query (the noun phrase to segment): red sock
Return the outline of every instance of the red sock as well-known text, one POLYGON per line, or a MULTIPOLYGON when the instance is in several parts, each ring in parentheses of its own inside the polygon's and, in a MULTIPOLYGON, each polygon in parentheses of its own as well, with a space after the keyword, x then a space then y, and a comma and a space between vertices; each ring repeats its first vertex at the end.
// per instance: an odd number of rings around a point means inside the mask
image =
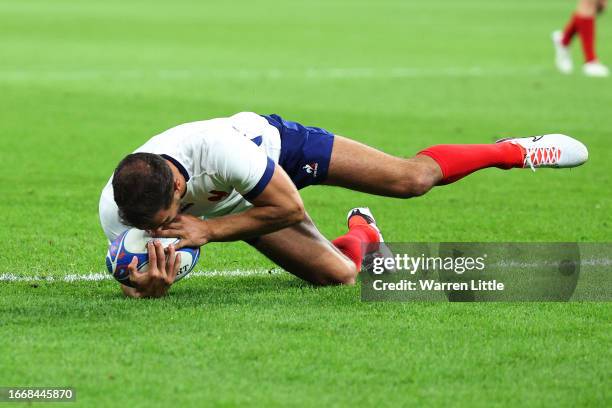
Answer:
POLYGON ((578 32, 580 36, 582 44, 583 51, 585 58, 585 62, 591 62, 596 60, 595 47, 595 17, 589 17, 577 16, 578 22, 578 32))
POLYGON ((578 32, 579 18, 576 14, 574 14, 564 30, 563 35, 562 41, 562 45, 566 47, 569 46, 575 34, 578 32))
POLYGON ((443 179, 439 184, 443 185, 452 183, 480 169, 491 167, 497 167, 503 169, 508 169, 516 167, 523 167, 524 155, 524 149, 518 145, 508 142, 501 143, 476 145, 439 145, 428 148, 418 153, 419 154, 428 156, 435 160, 441 168, 443 175, 443 179))
POLYGON ((355 263, 357 270, 361 269, 364 251, 369 250, 368 246, 379 243, 379 237, 378 233, 373 227, 369 226, 363 218, 358 216, 353 216, 349 221, 349 230, 346 234, 339 237, 332 241, 333 245, 337 247, 340 251, 355 263))

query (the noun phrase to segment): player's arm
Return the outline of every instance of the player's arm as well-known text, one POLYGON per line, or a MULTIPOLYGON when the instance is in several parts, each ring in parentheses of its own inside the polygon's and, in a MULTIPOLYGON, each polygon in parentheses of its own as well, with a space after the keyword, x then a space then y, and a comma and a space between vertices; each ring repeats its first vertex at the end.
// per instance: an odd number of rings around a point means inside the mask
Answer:
POLYGON ((209 241, 233 241, 251 238, 274 232, 300 222, 305 218, 304 204, 295 186, 286 173, 280 166, 275 166, 274 172, 270 181, 263 191, 249 200, 254 206, 241 214, 234 214, 208 220, 206 226, 209 241))
POLYGON ((160 230, 153 231, 157 237, 178 237, 182 240, 177 244, 178 248, 185 246, 200 246, 212 241, 230 241, 248 239, 279 230, 301 221, 305 215, 302 201, 296 188, 283 169, 267 156, 265 151, 249 139, 232 131, 217 135, 214 140, 207 139, 202 146, 201 165, 227 190, 236 190, 254 206, 240 214, 228 215, 203 221, 196 217, 181 215, 160 230))
POLYGON ((234 241, 252 238, 276 231, 302 221, 305 216, 304 206, 298 191, 285 172, 280 166, 275 166, 271 179, 263 190, 255 197, 248 199, 254 206, 242 213, 228 215, 207 220, 203 220, 189 215, 180 215, 171 223, 162 229, 155 231, 155 235, 162 237, 178 237, 182 240, 177 244, 177 248, 185 246, 200 246, 209 242, 222 241, 234 241))

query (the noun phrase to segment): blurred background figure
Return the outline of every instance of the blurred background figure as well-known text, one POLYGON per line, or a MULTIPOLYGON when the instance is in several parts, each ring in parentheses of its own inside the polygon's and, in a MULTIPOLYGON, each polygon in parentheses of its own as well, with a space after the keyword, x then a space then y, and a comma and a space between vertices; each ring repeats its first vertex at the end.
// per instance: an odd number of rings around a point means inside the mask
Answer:
POLYGON ((571 18, 564 31, 557 31, 553 32, 552 37, 556 53, 556 65, 560 72, 564 74, 569 74, 573 72, 573 64, 569 47, 574 36, 578 34, 581 40, 585 61, 583 68, 583 73, 588 76, 593 77, 605 77, 609 76, 609 69, 598 60, 595 51, 595 26, 596 16, 604 11, 607 5, 607 0, 579 0, 577 9, 571 18))

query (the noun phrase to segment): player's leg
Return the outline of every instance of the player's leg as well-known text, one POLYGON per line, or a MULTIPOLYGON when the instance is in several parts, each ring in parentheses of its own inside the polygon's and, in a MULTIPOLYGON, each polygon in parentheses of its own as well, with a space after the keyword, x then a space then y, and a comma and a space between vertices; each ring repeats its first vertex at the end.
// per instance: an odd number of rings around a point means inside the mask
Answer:
POLYGON ((578 28, 585 60, 583 67, 583 71, 585 75, 593 77, 605 77, 609 76, 609 69, 599 61, 595 51, 595 47, 596 15, 604 9, 607 2, 602 0, 581 0, 576 14, 580 16, 581 20, 578 28))
POLYGON ((603 11, 608 1, 602 0, 579 0, 577 8, 570 21, 563 32, 557 32, 553 33, 553 41, 555 44, 557 66, 561 72, 566 73, 571 72, 571 58, 568 48, 573 38, 577 33, 580 37, 585 61, 583 68, 585 75, 596 77, 604 77, 609 75, 609 70, 606 66, 599 62, 595 50, 595 27, 597 14, 603 11))
POLYGON ((355 141, 331 133, 321 128, 304 126, 296 122, 288 121, 277 115, 265 116, 270 125, 278 129, 281 139, 281 148, 279 163, 287 173, 298 189, 317 184, 334 185, 373 194, 405 198, 423 195, 434 186, 452 183, 480 169, 491 167, 506 169, 517 167, 574 167, 584 163, 588 156, 587 148, 581 143, 565 135, 549 135, 516 139, 490 144, 452 145, 440 145, 429 147, 411 158, 395 157, 355 141))
POLYGON ((307 281, 317 285, 354 284, 361 267, 361 263, 368 244, 376 244, 379 239, 376 231, 370 227, 362 225, 352 225, 348 233, 331 242, 320 233, 308 215, 305 220, 298 224, 273 233, 262 236, 248 243, 254 247, 260 252, 287 271, 307 281))
POLYGON ((401 158, 390 155, 358 142, 336 135, 334 142, 327 178, 325 184, 339 186, 372 194, 404 198, 408 198, 423 195, 436 185, 449 184, 477 170, 488 167, 498 167, 506 169, 523 165, 524 155, 520 147, 509 143, 474 145, 440 145, 431 147, 412 158, 401 158))
POLYGON ((350 139, 336 135, 334 141, 327 177, 323 184, 339 186, 366 193, 401 198, 405 198, 423 195, 444 178, 439 165, 430 157, 422 155, 411 158, 402 158, 390 155, 371 147, 350 139))
POLYGON ((420 152, 413 158, 403 158, 392 156, 360 143, 340 136, 335 136, 327 176, 323 184, 339 186, 368 193, 396 197, 407 198, 422 195, 437 185, 450 184, 478 170, 491 167, 504 169, 530 167, 574 167, 584 163, 588 157, 587 149, 583 144, 567 136, 561 135, 547 135, 535 137, 514 139, 491 144, 445 145, 432 146, 420 152))
POLYGON ((555 62, 559 71, 564 74, 569 74, 573 72, 573 62, 569 48, 574 36, 578 33, 579 25, 581 20, 577 13, 573 13, 569 21, 563 31, 554 31, 552 34, 552 39, 555 50, 555 62))

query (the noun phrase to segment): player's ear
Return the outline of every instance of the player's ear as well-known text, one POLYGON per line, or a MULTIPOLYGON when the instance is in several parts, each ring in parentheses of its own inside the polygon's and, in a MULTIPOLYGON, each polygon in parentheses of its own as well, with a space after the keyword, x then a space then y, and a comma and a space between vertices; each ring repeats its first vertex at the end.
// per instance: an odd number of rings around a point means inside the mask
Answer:
POLYGON ((172 190, 173 201, 180 201, 181 197, 181 181, 175 178, 173 182, 173 192, 172 190))

